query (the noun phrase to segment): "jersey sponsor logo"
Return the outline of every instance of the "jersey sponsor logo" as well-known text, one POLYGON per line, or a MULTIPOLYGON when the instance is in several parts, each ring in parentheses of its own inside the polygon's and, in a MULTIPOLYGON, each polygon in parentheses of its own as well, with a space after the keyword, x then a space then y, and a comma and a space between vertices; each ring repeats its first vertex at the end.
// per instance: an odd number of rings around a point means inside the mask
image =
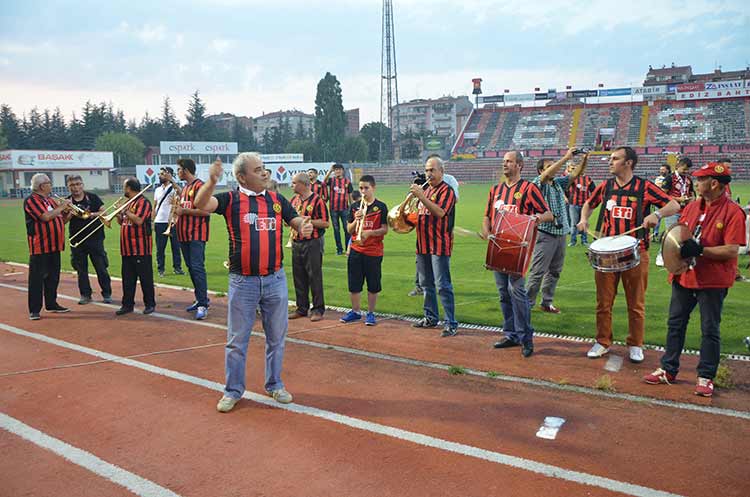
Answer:
POLYGON ((276 218, 256 218, 254 225, 256 231, 276 231, 276 218))
POLYGON ((612 217, 620 219, 629 219, 627 220, 633 219, 633 210, 631 207, 615 206, 612 210, 612 217))

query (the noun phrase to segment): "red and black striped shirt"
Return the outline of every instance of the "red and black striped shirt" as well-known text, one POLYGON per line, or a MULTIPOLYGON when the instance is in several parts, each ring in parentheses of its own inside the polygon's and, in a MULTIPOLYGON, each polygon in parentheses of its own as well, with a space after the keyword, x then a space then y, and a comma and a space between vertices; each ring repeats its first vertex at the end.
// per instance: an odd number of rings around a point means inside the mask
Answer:
POLYGON ((283 255, 283 221, 288 223, 298 215, 289 201, 279 194, 267 190, 263 195, 249 196, 237 190, 214 195, 218 202, 216 213, 225 216, 229 240, 229 272, 250 276, 263 276, 274 273, 282 267, 283 255))
POLYGON ((145 221, 139 226, 131 222, 128 217, 124 216, 120 229, 120 247, 122 256, 150 256, 152 253, 151 218, 152 214, 152 206, 150 201, 142 195, 132 203, 127 209, 132 213, 145 221))
MULTIPOLYGON (((382 201, 375 199, 367 208, 363 223, 363 230, 377 230, 387 224, 387 216, 388 208, 382 201)), ((383 241, 384 235, 368 237, 362 245, 355 243, 357 239, 357 234, 352 234, 352 241, 351 250, 370 256, 383 256, 383 241)), ((354 215, 361 208, 361 200, 351 205, 347 222, 352 223, 355 219, 354 215)))
MULTIPOLYGON (((595 189, 588 201, 589 205, 592 209, 604 203, 601 209, 597 229, 603 236, 612 236, 624 233, 642 224, 643 220, 650 212, 652 206, 661 207, 670 202, 671 198, 660 188, 650 181, 634 175, 627 184, 620 186, 614 178, 601 182, 595 189)), ((639 230, 633 236, 641 239, 641 249, 648 248, 647 234, 646 230, 639 230)))
POLYGON ((42 221, 41 216, 45 213, 55 209, 58 205, 51 199, 33 192, 30 196, 24 199, 24 208, 26 229, 30 255, 37 255, 63 251, 65 246, 65 232, 63 215, 59 215, 48 221, 42 221))
POLYGON ((328 199, 326 185, 320 180, 317 180, 311 184, 311 190, 322 198, 324 202, 328 199))
POLYGON ((588 199, 596 186, 592 179, 586 175, 582 175, 570 181, 568 189, 568 200, 571 205, 582 206, 588 199))
MULTIPOLYGON (((308 216, 313 220, 328 221, 328 211, 322 198, 313 192, 306 200, 302 200, 299 194, 294 196, 291 203, 297 213, 301 216, 308 216)), ((313 227, 312 235, 304 237, 297 232, 294 236, 294 240, 305 240, 316 239, 324 235, 325 230, 313 227)))
MULTIPOLYGON (((179 242, 200 241, 208 241, 209 235, 209 216, 180 215, 177 220, 176 224, 179 242)), ((180 206, 189 209, 194 209, 194 201, 199 189, 205 183, 196 177, 192 182, 183 188, 180 197, 180 206)))
POLYGON ((416 253, 443 256, 451 256, 453 241, 453 230, 455 214, 455 205, 456 199, 454 190, 442 180, 437 186, 429 186, 424 192, 426 197, 444 210, 445 214, 442 218, 432 215, 428 209, 420 202, 418 212, 416 253))
POLYGON ((327 193, 329 194, 330 208, 331 212, 336 211, 344 211, 348 210, 349 204, 349 195, 354 191, 350 180, 345 177, 340 178, 334 177, 328 178, 327 187, 327 193))
POLYGON ((520 179, 514 184, 509 186, 504 181, 492 187, 489 193, 484 216, 490 219, 490 226, 494 226, 496 214, 502 210, 525 215, 542 214, 550 209, 541 192, 538 186, 524 179, 520 179))

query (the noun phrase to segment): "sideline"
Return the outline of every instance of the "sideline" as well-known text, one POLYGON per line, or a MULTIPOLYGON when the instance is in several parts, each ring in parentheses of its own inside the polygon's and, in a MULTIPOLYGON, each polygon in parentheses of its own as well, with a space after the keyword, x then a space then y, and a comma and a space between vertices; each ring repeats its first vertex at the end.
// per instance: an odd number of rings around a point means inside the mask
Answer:
MULTIPOLYGON (((547 477, 600 488, 637 497, 682 497, 677 494, 581 472, 571 470, 511 455, 480 448, 360 419, 330 411, 299 404, 280 404, 266 395, 245 391, 242 398, 267 406, 322 419, 360 430, 413 443, 422 446, 488 461, 542 475, 547 477)), ((21 336, 139 369, 154 374, 181 381, 222 393, 225 388, 222 384, 194 376, 92 349, 17 328, 0 322, 0 329, 21 336)))

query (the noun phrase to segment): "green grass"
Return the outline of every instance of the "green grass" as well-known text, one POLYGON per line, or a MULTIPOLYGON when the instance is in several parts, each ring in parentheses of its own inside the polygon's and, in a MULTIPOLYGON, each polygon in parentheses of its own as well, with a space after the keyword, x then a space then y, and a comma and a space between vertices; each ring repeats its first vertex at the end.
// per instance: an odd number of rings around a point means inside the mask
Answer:
MULTIPOLYGON (((595 291, 593 272, 584 254, 586 249, 579 246, 568 249, 564 268, 556 294, 555 305, 562 309, 562 314, 555 315, 534 311, 531 319, 537 331, 589 337, 595 336, 595 291)), ((472 237, 456 236, 451 268, 456 300, 456 314, 459 321, 500 326, 502 321, 497 293, 491 273, 484 268, 486 242, 472 237)), ((415 267, 415 234, 402 235, 391 232, 385 237, 385 254, 383 262, 383 291, 379 297, 378 311, 415 316, 422 315, 422 300, 405 296, 413 286, 415 267)), ((652 344, 664 345, 667 313, 671 291, 666 279, 667 273, 653 264, 658 247, 652 245, 649 287, 646 296, 646 342, 652 344)), ((731 289, 725 302, 721 326, 723 352, 746 353, 742 340, 747 333, 747 304, 750 300, 750 283, 738 283, 731 289)), ((28 262, 28 251, 24 228, 21 200, 1 200, 0 232, 3 242, 0 246, 0 259, 22 262, 28 262)), ((326 232, 324 268, 324 283, 326 304, 346 307, 350 305, 347 291, 346 258, 336 256, 333 229, 326 232)), ((225 224, 220 216, 212 216, 210 241, 207 246, 206 261, 209 289, 221 292, 227 292, 227 273, 222 264, 227 257, 227 240, 225 224)), ((468 184, 462 186, 456 219, 456 225, 473 230, 480 229, 489 184, 468 184)), ((627 333, 627 315, 624 296, 621 290, 615 305, 613 322, 615 339, 624 340, 627 333)), ((120 275, 119 241, 117 227, 107 231, 106 243, 113 275, 120 275)), ((378 188, 376 195, 390 207, 404 199, 408 186, 385 185, 378 188)), ((686 347, 696 349, 700 344, 699 316, 697 308, 690 322, 686 347)), ((182 287, 190 286, 189 276, 168 275, 158 281, 182 287)), ((750 184, 732 184, 734 193, 745 201, 750 197, 750 184)), ((64 269, 71 270, 68 248, 63 256, 64 269)), ((740 266, 744 269, 748 259, 746 255, 740 257, 740 266)), ((290 252, 286 249, 285 262, 290 263, 290 252)), ((286 268, 291 283, 291 266, 287 263, 286 268)), ((171 268, 170 255, 167 249, 167 267, 171 268)), ((294 291, 290 283, 289 294, 293 299, 294 291)), ((290 189, 281 192, 289 198, 290 189)), ((119 285, 115 285, 115 297, 119 292, 119 285)), ((114 201, 112 197, 104 200, 108 204, 114 201)))

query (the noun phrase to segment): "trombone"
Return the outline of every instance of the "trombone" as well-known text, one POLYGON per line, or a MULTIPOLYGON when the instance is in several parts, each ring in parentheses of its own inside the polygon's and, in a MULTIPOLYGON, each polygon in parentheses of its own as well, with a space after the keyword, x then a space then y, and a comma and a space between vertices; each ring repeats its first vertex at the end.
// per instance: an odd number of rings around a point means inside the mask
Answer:
MULTIPOLYGON (((91 213, 88 211, 81 208, 77 206, 71 202, 66 209, 71 211, 73 215, 82 219, 87 219, 91 217, 91 213)), ((54 195, 55 200, 60 203, 68 199, 62 197, 58 195, 54 195)))
POLYGON ((101 228, 105 226, 110 229, 112 220, 132 205, 132 203, 145 193, 153 185, 149 184, 137 194, 129 199, 124 204, 120 205, 120 203, 127 198, 122 196, 102 213, 96 216, 80 230, 74 234, 70 236, 68 241, 71 247, 75 248, 79 246, 101 228), (84 236, 80 237, 89 227, 98 221, 101 222, 90 230, 84 236))

